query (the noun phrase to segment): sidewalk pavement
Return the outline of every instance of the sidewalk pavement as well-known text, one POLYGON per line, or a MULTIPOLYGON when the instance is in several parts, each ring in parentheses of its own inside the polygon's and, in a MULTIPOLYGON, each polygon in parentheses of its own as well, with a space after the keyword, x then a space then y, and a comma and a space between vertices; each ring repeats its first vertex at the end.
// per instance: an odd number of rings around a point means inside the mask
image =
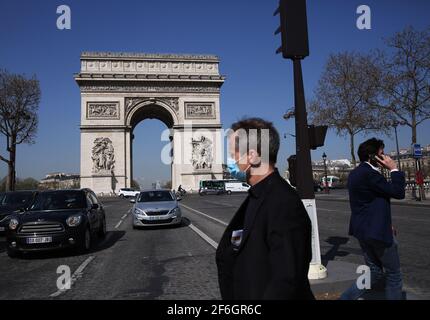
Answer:
MULTIPOLYGON (((358 264, 348 262, 331 260, 324 263, 327 269, 327 278, 320 280, 310 280, 311 288, 317 300, 338 300, 341 294, 347 289, 356 281, 360 274, 356 273, 358 264)), ((365 293, 359 300, 385 300, 385 295, 384 288, 380 288, 375 290, 371 290, 365 293)), ((404 299, 407 300, 422 300, 422 298, 409 292, 403 291, 404 299)))

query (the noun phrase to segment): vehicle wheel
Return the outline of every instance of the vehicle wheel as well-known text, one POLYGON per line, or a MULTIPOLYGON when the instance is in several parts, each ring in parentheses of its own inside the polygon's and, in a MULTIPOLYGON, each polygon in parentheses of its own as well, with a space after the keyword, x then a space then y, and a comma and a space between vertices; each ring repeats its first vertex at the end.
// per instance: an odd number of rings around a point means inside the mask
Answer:
POLYGON ((123 199, 125 197, 123 196, 125 195, 121 194, 118 196, 123 199))
POLYGON ((230 191, 229 189, 227 192, 228 195, 231 195, 232 193, 231 189, 230 191))
POLYGON ((78 248, 79 253, 85 253, 89 251, 91 247, 91 242, 92 242, 90 229, 91 228, 87 227, 85 232, 84 239, 83 238, 78 248))
POLYGON ((104 216, 100 227, 98 231, 98 236, 103 239, 104 237, 105 239, 106 233, 106 219, 104 216))
POLYGON ((10 258, 15 259, 20 257, 21 255, 22 254, 18 251, 10 248, 7 248, 7 254, 10 258))

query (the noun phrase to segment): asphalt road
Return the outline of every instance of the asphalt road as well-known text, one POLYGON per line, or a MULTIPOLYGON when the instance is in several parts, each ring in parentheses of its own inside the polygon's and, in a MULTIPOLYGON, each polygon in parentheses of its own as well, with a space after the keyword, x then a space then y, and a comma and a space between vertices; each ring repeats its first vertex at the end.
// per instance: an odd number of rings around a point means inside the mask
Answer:
MULTIPOLYGON (((6 254, 4 238, 0 238, 0 299, 199 299, 220 299, 214 253, 217 244, 227 224, 247 194, 233 194, 235 195, 211 196, 186 195, 181 203, 184 220, 180 227, 170 227, 133 230, 131 226, 131 205, 127 200, 115 199, 101 199, 106 209, 108 234, 105 240, 96 240, 95 246, 87 255, 77 255, 67 252, 35 254, 27 255, 20 259, 10 259, 6 254), (62 265, 69 266, 72 274, 72 286, 70 290, 61 291, 57 290, 57 268, 62 265)), ((430 276, 427 271, 430 260, 430 208, 423 208, 400 206, 393 206, 393 220, 400 234, 398 234, 402 267, 404 273, 406 290, 422 298, 430 299, 430 276)), ((347 235, 349 216, 349 203, 317 200, 321 248, 323 261, 338 260, 362 264, 363 260, 357 242, 347 235)))

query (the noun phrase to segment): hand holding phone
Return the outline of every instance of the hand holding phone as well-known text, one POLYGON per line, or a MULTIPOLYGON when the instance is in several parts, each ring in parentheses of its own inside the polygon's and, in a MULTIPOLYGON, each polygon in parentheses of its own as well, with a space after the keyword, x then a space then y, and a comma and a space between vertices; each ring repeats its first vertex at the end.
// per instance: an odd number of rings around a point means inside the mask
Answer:
POLYGON ((385 168, 389 170, 392 170, 397 169, 397 165, 395 161, 388 156, 383 154, 379 156, 377 155, 375 155, 375 160, 379 163, 385 168))

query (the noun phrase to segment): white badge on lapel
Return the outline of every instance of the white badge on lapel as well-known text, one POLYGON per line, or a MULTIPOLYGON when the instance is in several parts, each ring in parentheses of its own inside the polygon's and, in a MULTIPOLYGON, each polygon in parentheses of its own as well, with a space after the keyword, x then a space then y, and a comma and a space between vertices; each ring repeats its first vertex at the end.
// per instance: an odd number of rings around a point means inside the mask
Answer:
POLYGON ((232 233, 231 240, 231 244, 232 242, 233 246, 239 247, 241 242, 242 238, 243 229, 239 230, 234 230, 232 233))

